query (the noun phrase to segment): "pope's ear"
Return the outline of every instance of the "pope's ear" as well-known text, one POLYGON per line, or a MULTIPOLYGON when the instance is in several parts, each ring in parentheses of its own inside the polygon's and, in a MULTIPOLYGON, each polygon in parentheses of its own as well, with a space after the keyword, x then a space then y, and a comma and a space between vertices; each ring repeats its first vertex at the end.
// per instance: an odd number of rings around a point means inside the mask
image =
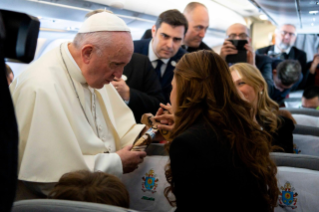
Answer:
POLYGON ((91 62, 90 61, 92 57, 93 50, 93 46, 89 45, 85 45, 81 50, 81 55, 83 63, 87 64, 91 62))

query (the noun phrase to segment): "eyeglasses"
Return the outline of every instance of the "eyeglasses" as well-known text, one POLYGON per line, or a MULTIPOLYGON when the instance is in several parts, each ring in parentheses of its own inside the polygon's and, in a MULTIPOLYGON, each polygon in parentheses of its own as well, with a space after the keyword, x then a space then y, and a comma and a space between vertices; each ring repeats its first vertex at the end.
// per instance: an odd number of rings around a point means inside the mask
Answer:
POLYGON ((281 35, 283 35, 284 36, 288 34, 290 37, 293 37, 297 34, 290 32, 284 31, 280 31, 281 35))
POLYGON ((247 38, 249 36, 245 33, 242 33, 238 35, 236 34, 231 34, 226 37, 229 39, 236 39, 236 37, 238 37, 243 40, 247 38))

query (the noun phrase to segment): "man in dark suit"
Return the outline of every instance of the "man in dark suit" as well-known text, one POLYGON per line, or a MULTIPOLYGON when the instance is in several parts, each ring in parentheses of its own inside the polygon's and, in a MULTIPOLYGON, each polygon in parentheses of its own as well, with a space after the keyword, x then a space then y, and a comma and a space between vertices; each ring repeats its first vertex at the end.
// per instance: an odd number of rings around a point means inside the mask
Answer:
POLYGON ((205 49, 210 50, 212 49, 206 45, 202 40, 204 37, 209 26, 209 19, 208 10, 205 5, 202 4, 197 2, 191 2, 185 7, 184 12, 183 12, 188 22, 189 28, 186 34, 185 33, 184 43, 183 47, 188 51, 186 52, 192 52, 205 49))
POLYGON ((256 52, 257 54, 268 55, 275 58, 285 60, 287 59, 298 60, 302 68, 303 79, 298 88, 303 89, 306 85, 306 83, 309 70, 308 70, 306 65, 307 63, 307 57, 305 52, 293 46, 294 43, 296 39, 296 28, 294 25, 290 24, 285 24, 280 27, 276 29, 275 33, 276 37, 275 41, 275 45, 271 45, 257 50, 256 52))
POLYGON ((142 54, 147 56, 151 62, 160 81, 162 87, 166 102, 169 102, 169 98, 171 90, 171 81, 173 77, 173 71, 179 59, 187 52, 181 48, 182 41, 185 34, 188 28, 188 24, 186 19, 183 14, 176 10, 169 10, 160 14, 155 24, 152 28, 152 39, 147 39, 136 41, 134 41, 134 52, 142 54))
POLYGON ((147 56, 142 55, 140 54, 134 53, 131 60, 124 68, 122 78, 112 82, 117 91, 133 112, 136 122, 139 123, 141 119, 141 116, 145 113, 151 113, 155 115, 158 109, 161 102, 165 102, 165 100, 159 80, 147 56))
POLYGON ((268 93, 271 99, 275 101, 280 104, 282 103, 282 100, 286 98, 286 97, 291 91, 294 86, 298 86, 302 79, 301 70, 301 66, 299 62, 300 61, 292 60, 275 60, 272 64, 272 68, 273 68, 272 72, 268 73, 262 73, 263 76, 268 86, 268 93))
MULTIPOLYGON (((255 53, 251 45, 250 31, 249 30, 246 26, 242 24, 237 23, 232 25, 226 30, 227 39, 225 40, 221 49, 220 56, 226 60, 226 56, 229 55, 237 54, 238 52, 237 48, 228 40, 247 40, 248 43, 243 47, 247 50, 247 60, 246 62, 256 66, 261 72, 262 74, 265 73, 272 73, 272 59, 267 56, 255 54, 255 53)), ((264 78, 266 77, 263 74, 264 78)))

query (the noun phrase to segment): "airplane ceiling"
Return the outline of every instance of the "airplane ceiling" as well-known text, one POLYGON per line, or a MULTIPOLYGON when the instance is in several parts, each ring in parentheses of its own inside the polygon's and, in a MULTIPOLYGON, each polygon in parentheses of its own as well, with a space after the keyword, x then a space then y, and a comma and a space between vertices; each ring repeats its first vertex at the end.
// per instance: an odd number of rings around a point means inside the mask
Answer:
POLYGON ((298 33, 312 33, 319 34, 319 1, 307 0, 249 0, 254 4, 266 13, 272 20, 273 24, 277 25, 281 25, 286 23, 290 23, 295 25, 298 29, 298 33))
MULTIPOLYGON (((134 23, 141 27, 144 23, 148 27, 153 25, 158 15, 165 10, 176 8, 182 11, 190 0, 140 0, 58 0, 0 0, 0 8, 22 12, 47 19, 43 24, 41 20, 41 27, 49 27, 56 28, 57 24, 54 24, 54 20, 65 20, 73 22, 83 22, 86 13, 95 9, 106 8, 110 10, 121 17, 130 27, 134 27, 134 23), (50 24, 48 20, 53 20, 50 24), (120 7, 124 9, 115 8, 120 7)), ((245 23, 243 16, 238 13, 233 11, 222 5, 209 0, 197 0, 204 3, 209 8, 210 18, 210 30, 224 32, 228 26, 236 22, 245 23)), ((71 28, 75 30, 80 26, 76 23, 68 23, 73 25, 66 26, 62 25, 65 29, 71 28)))

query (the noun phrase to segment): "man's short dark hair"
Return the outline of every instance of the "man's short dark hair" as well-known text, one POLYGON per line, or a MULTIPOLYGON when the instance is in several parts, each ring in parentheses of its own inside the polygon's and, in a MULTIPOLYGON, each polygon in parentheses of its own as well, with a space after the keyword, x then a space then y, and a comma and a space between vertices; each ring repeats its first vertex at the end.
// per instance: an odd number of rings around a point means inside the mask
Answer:
POLYGON ((280 81, 281 79, 281 83, 286 86, 289 86, 295 83, 299 80, 301 73, 301 66, 298 60, 286 60, 280 63, 279 63, 276 69, 277 71, 277 76, 280 81))
POLYGON ((175 27, 178 26, 184 26, 185 30, 184 33, 185 35, 188 29, 188 23, 185 17, 182 13, 175 9, 171 10, 168 10, 160 14, 155 24, 157 30, 159 28, 163 22, 175 27))
POLYGON ((315 97, 318 97, 319 99, 319 86, 311 86, 307 88, 306 88, 303 93, 303 97, 307 99, 311 99, 315 97))

